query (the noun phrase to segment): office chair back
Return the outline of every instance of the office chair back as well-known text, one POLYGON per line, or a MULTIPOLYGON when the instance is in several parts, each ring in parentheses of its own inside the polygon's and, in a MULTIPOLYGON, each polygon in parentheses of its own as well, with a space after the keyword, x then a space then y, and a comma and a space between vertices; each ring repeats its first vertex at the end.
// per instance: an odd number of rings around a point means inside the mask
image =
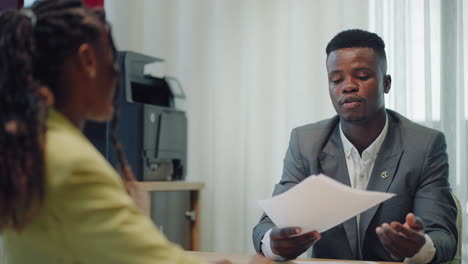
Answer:
POLYGON ((458 231, 458 241, 456 254, 454 258, 450 263, 451 264, 461 264, 461 255, 462 249, 461 251, 462 243, 462 236, 463 232, 462 231, 462 224, 463 222, 462 218, 463 214, 462 207, 459 200, 458 199, 455 195, 456 194, 452 194, 454 200, 458 211, 457 216, 456 223, 458 231))

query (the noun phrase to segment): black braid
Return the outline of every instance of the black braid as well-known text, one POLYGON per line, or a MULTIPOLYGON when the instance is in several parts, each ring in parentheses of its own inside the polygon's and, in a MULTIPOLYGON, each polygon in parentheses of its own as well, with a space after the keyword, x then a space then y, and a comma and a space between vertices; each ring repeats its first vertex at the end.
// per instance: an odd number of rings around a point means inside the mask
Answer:
MULTIPOLYGON (((44 151, 47 111, 45 101, 37 91, 40 86, 47 86, 53 93, 56 101, 60 101, 66 87, 59 87, 59 81, 65 61, 71 55, 84 43, 92 43, 99 40, 99 30, 95 25, 83 22, 84 17, 94 13, 89 9, 85 8, 80 0, 43 0, 35 3, 32 9, 37 18, 34 26, 29 18, 20 12, 11 10, 0 13, 0 231, 6 228, 20 230, 34 217, 43 201, 45 194, 45 180, 44 151)), ((114 141, 122 168, 128 168, 124 155, 118 143, 114 141)), ((122 169, 123 178, 129 180, 132 174, 126 170, 122 169)))
MULTIPOLYGON (((116 90, 114 100, 114 115, 111 121, 110 137, 111 143, 115 151, 117 157, 118 163, 118 169, 120 173, 121 177, 125 182, 126 187, 128 192, 130 192, 130 188, 137 186, 134 184, 136 181, 135 177, 128 163, 122 144, 118 140, 116 135, 119 122, 119 110, 118 99, 119 91, 116 90)), ((114 64, 114 69, 116 72, 120 72, 119 65, 117 58, 118 57, 116 48, 113 41, 110 27, 108 24, 109 36, 109 42, 115 59, 114 64)), ((97 12, 96 14, 104 24, 106 20, 104 12, 97 12)), ((121 87, 118 84, 117 87, 121 87)))
MULTIPOLYGON (((118 107, 116 102, 114 108, 115 110, 113 118, 111 122, 110 139, 116 153, 119 169, 120 174, 122 178, 127 184, 132 184, 136 182, 135 177, 129 165, 124 152, 122 144, 118 140, 116 134, 119 122, 118 107)), ((128 188, 135 187, 135 185, 130 186, 126 185, 127 191, 131 191, 128 188)))
MULTIPOLYGON (((117 130, 119 123, 119 108, 118 99, 119 91, 116 90, 114 100, 114 114, 111 122, 110 137, 111 143, 115 151, 117 157, 118 163, 118 169, 121 177, 125 184, 126 189, 130 194, 130 188, 136 187, 135 183, 136 181, 135 177, 128 163, 122 144, 118 141, 117 134, 117 130)), ((109 42, 115 59, 114 64, 114 69, 116 72, 120 72, 118 60, 117 50, 114 44, 112 37, 111 29, 108 24, 109 36, 109 42)), ((103 22, 107 24, 106 21, 105 14, 102 12, 97 12, 96 14, 103 22)), ((121 86, 117 84, 117 88, 121 86)))
POLYGON ((0 106, 1 110, 0 123, 0 217, 0 230, 10 226, 19 230, 24 224, 23 219, 31 218, 35 211, 33 200, 40 202, 44 199, 44 171, 43 140, 45 131, 44 102, 35 92, 38 84, 34 79, 32 58, 36 48, 33 38, 31 21, 15 11, 7 11, 0 16, 0 106))

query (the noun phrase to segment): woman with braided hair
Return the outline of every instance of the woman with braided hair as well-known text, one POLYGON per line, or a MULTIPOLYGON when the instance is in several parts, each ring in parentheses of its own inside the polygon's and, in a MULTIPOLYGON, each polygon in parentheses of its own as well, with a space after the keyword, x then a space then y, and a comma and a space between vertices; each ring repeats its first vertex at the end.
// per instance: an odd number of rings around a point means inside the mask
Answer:
MULTIPOLYGON (((200 261, 186 254, 177 246, 167 241, 147 216, 143 215, 129 195, 132 191, 133 177, 118 143, 114 141, 120 160, 120 177, 104 158, 81 133, 86 120, 103 121, 116 119, 115 98, 119 70, 112 38, 102 10, 85 8, 80 0, 45 0, 36 2, 30 9, 4 11, 0 16, 0 231, 3 235, 5 251, 10 264, 37 263, 113 263, 199 263, 200 261)), ((256 257, 253 263, 269 263, 268 259, 256 257)))

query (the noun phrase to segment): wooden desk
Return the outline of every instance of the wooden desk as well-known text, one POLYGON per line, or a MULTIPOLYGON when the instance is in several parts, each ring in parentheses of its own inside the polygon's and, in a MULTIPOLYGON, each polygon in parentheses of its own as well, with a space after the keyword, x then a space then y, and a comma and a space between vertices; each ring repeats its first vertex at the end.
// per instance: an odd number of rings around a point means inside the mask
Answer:
MULTIPOLYGON (((172 181, 152 181, 150 182, 138 182, 139 187, 144 190, 148 192, 160 192, 183 191, 190 191, 191 201, 191 212, 187 212, 191 214, 186 216, 188 217, 193 216, 194 221, 191 222, 190 249, 195 251, 200 250, 200 192, 204 187, 204 183, 200 182, 172 181)), ((149 211, 151 207, 150 204, 143 207, 148 209, 147 215, 151 215, 149 211)))
MULTIPOLYGON (((212 253, 202 252, 186 251, 187 253, 195 256, 203 260, 208 263, 213 263, 211 262, 226 259, 230 260, 233 264, 249 264, 249 263, 253 255, 232 254, 212 253)), ((290 261, 282 262, 274 262, 280 264, 290 264, 299 263, 299 261, 317 261, 326 262, 335 261, 345 263, 352 263, 356 264, 363 263, 363 264, 367 262, 363 261, 354 261, 338 260, 316 259, 307 258, 305 259, 298 259, 290 261)), ((388 263, 401 263, 399 262, 376 262, 381 264, 388 263)))

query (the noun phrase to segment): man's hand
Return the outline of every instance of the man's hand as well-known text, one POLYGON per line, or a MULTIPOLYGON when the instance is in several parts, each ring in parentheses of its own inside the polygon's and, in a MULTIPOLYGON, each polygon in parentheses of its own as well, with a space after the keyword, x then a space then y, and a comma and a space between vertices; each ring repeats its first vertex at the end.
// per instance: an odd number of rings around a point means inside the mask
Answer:
POLYGON ((425 243, 424 229, 422 220, 414 215, 413 213, 409 213, 406 217, 406 222, 402 224, 398 222, 393 222, 390 224, 384 223, 379 227, 376 228, 376 232, 379 237, 382 244, 387 251, 395 258, 400 260, 413 257, 422 248, 425 243))
POLYGON ((270 233, 270 243, 272 251, 276 254, 287 259, 292 259, 296 258, 305 251, 317 241, 321 238, 320 234, 316 231, 314 231, 297 236, 293 236, 300 233, 301 229, 298 227, 287 227, 285 228, 277 228, 273 229, 270 233))

